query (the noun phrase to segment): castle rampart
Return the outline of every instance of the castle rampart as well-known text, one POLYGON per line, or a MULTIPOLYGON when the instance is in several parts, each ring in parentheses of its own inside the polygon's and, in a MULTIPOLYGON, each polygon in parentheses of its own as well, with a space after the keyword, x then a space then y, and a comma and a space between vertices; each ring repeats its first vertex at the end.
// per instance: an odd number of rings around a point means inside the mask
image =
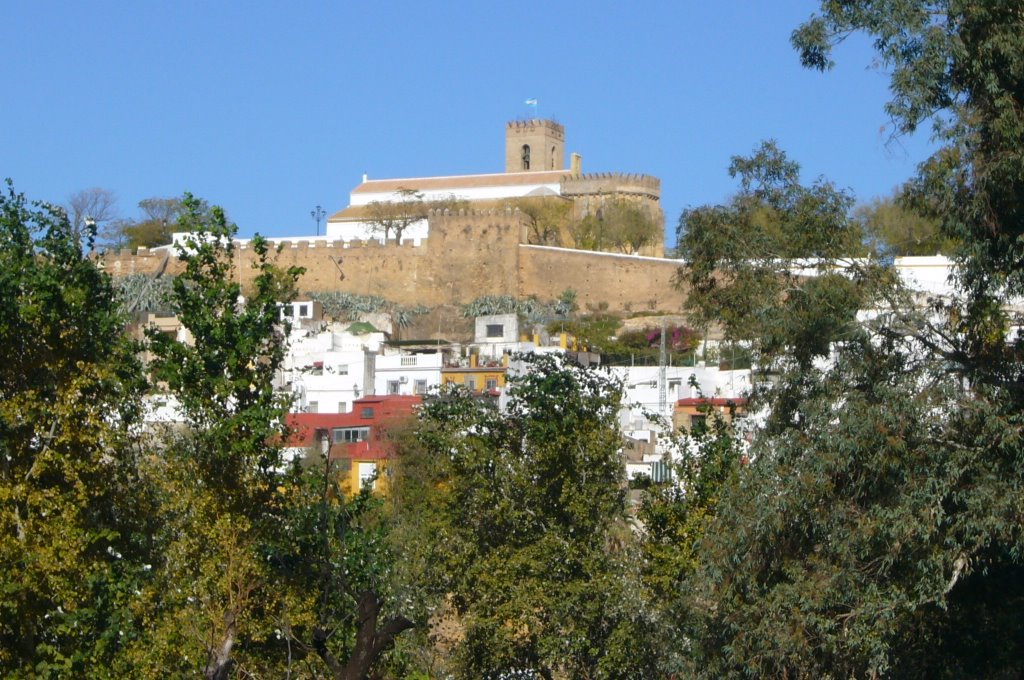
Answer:
POLYGON ((660 197, 660 180, 656 177, 640 174, 607 172, 609 173, 588 173, 577 175, 566 175, 561 182, 561 194, 568 197, 595 195, 630 195, 639 196, 657 201, 660 197))

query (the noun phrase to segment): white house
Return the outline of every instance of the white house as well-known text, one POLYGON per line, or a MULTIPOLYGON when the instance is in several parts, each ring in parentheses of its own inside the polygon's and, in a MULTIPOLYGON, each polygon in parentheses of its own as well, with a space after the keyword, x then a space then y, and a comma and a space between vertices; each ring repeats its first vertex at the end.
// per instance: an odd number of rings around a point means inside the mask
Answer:
POLYGON ((423 395, 441 384, 441 369, 443 365, 443 356, 440 352, 430 353, 375 355, 374 384, 374 395, 423 395))

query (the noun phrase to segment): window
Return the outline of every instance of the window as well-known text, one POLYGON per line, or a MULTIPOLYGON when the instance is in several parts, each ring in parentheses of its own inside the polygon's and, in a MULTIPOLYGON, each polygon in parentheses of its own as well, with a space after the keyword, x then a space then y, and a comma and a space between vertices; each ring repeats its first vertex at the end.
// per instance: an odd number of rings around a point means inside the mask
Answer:
POLYGON ((396 395, 400 393, 400 384, 401 384, 399 380, 388 380, 387 383, 387 394, 392 395, 396 395))
POLYGON ((298 307, 298 315, 297 313, 298 318, 308 318, 311 316, 309 310, 309 304, 301 304, 296 307, 298 307))
POLYGON ((530 170, 530 147, 528 144, 524 144, 521 149, 522 167, 523 170, 530 170))
POLYGON ((426 394, 427 390, 427 380, 423 379, 421 380, 416 380, 414 384, 414 394, 418 395, 422 395, 426 394))
POLYGON ((552 145, 551 150, 550 169, 556 169, 556 147, 552 145))
POLYGON ((400 366, 417 366, 417 356, 401 356, 400 366))
POLYGON ((318 401, 309 401, 307 406, 306 413, 318 413, 318 401))
POLYGON ((691 431, 695 433, 702 433, 707 430, 706 419, 706 415, 700 414, 702 415, 690 415, 690 421, 691 431))
POLYGON ((369 419, 374 417, 374 409, 371 407, 363 407, 361 410, 361 418, 365 419, 369 419))
POLYGON ((504 333, 503 324, 486 324, 486 338, 499 338, 503 337, 504 333))
POLYGON ((350 427, 348 428, 334 428, 332 431, 332 440, 334 444, 343 443, 352 443, 366 441, 369 437, 369 427, 350 427))
POLYGON ((377 477, 377 467, 375 462, 358 462, 358 471, 360 488, 362 488, 369 485, 371 489, 375 486, 375 481, 377 477))
POLYGON ((474 391, 476 390, 476 382, 475 378, 471 377, 465 377, 464 380, 464 384, 469 390, 474 391))
POLYGON ((489 392, 498 390, 498 383, 497 379, 487 379, 485 385, 485 389, 489 392))
POLYGON ((343 364, 335 366, 335 371, 337 375, 347 376, 349 372, 349 368, 347 364, 343 364))

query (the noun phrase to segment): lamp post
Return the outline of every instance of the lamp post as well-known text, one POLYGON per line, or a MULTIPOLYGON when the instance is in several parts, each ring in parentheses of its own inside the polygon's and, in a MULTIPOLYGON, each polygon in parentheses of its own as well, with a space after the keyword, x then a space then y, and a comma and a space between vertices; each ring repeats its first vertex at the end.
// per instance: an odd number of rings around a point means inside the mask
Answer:
POLYGON ((311 218, 315 220, 317 227, 316 235, 319 236, 320 224, 321 220, 327 215, 320 205, 317 205, 314 210, 310 211, 311 218))

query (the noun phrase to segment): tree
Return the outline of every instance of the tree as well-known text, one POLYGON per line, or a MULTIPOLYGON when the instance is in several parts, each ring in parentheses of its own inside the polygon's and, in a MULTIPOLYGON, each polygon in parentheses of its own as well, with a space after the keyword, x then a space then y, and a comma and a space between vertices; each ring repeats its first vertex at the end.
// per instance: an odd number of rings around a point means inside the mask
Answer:
POLYGON ((367 207, 368 223, 372 232, 382 234, 385 241, 394 233, 396 240, 401 241, 402 235, 409 226, 426 218, 430 207, 424 202, 422 193, 412 189, 402 188, 397 191, 398 201, 372 201, 367 207))
POLYGON ((683 211, 677 234, 680 254, 686 262, 676 281, 688 289, 686 307, 699 325, 720 324, 727 339, 750 346, 759 364, 769 368, 778 357, 790 356, 806 368, 815 358, 828 355, 833 342, 845 336, 860 309, 870 306, 882 272, 870 262, 853 258, 864 253, 862 231, 848 216, 854 199, 821 178, 808 188, 799 183, 799 165, 786 157, 773 141, 763 143, 750 157, 734 156, 728 173, 740 179, 740 191, 726 206, 706 206, 683 211))
POLYGON ((108 673, 120 647, 119 633, 134 630, 128 612, 132 571, 138 569, 133 531, 137 491, 130 435, 138 422, 141 375, 133 344, 127 339, 110 280, 83 253, 80 239, 95 236, 92 224, 82 234, 59 208, 44 204, 31 205, 8 184, 0 200, 0 339, 6 357, 0 368, 0 565, 0 672, 6 677, 66 677, 108 673))
POLYGON ((890 197, 874 199, 870 202, 857 207, 854 212, 854 217, 863 227, 864 232, 874 243, 874 247, 881 253, 888 256, 926 256, 953 252, 954 246, 953 241, 941 235, 938 219, 921 215, 911 206, 907 206, 900 193, 896 192, 890 197))
POLYGON ((653 243, 662 236, 662 228, 660 216, 654 216, 645 207, 624 199, 612 199, 604 202, 596 212, 581 219, 571 226, 571 231, 576 247, 589 250, 617 250, 629 254, 639 253, 642 248, 653 243))
MULTIPOLYGON (((136 651, 132 666, 150 674, 161 668, 191 669, 212 680, 228 677, 238 658, 267 643, 276 596, 265 554, 280 529, 280 434, 288 399, 274 392, 273 378, 284 356, 284 335, 277 322, 282 283, 266 241, 258 236, 251 241, 258 271, 249 297, 243 299, 234 267, 234 229, 218 206, 207 210, 204 203, 185 193, 177 228, 197 234, 178 252, 186 268, 173 282, 174 305, 194 341, 185 345, 155 330, 147 335, 156 358, 151 366, 155 376, 179 401, 189 429, 185 434, 167 442, 161 461, 153 461, 153 475, 160 485, 163 526, 154 578, 143 598, 145 617, 154 622, 136 651)), ((286 274, 293 284, 302 270, 289 267, 286 274)))
MULTIPOLYGON (((827 361, 794 364, 800 369, 781 374, 767 406, 789 405, 752 443, 753 464, 725 492, 700 548, 707 559, 693 574, 686 605, 695 617, 697 662, 705 677, 1018 677, 1024 670, 1021 619, 1024 536, 1020 522, 1024 483, 1020 464, 1023 400, 1021 336, 1009 332, 1010 320, 1001 297, 1022 292, 1019 206, 1022 177, 1020 84, 1021 3, 823 2, 822 13, 793 33, 805 65, 828 68, 831 45, 856 30, 873 36, 880 63, 891 69, 894 98, 887 107, 899 130, 910 131, 932 116, 945 147, 922 166, 913 186, 913 200, 941 219, 943 235, 955 241, 960 297, 923 304, 894 285, 876 288, 870 311, 833 338, 827 361)), ((798 320, 773 312, 787 334, 802 327, 798 320)), ((824 221, 814 235, 830 239, 836 232, 824 221)))
POLYGON ((962 3, 949 0, 907 0, 891 6, 861 0, 840 5, 823 3, 821 15, 813 17, 793 32, 792 40, 805 66, 820 70, 830 69, 832 46, 848 34, 862 30, 873 38, 880 65, 891 70, 892 100, 885 106, 898 132, 911 132, 930 119, 934 123, 937 138, 946 144, 923 165, 913 187, 922 208, 941 220, 944 235, 958 242, 957 256, 964 285, 976 295, 1020 294, 1024 289, 1024 222, 1020 219, 1024 189, 1024 112, 1018 56, 1024 48, 1019 1, 962 3))
MULTIPOLYGON (((81 241, 87 234, 87 226, 92 225, 96 227, 93 239, 99 231, 118 219, 116 204, 116 196, 112 191, 98 187, 94 187, 76 192, 68 198, 66 208, 71 227, 81 241)), ((83 245, 90 246, 93 244, 83 242, 83 245)))
POLYGON ((542 245, 559 246, 562 242, 562 235, 569 224, 572 208, 572 202, 555 197, 532 197, 519 199, 515 203, 515 207, 525 216, 527 223, 527 242, 534 245, 542 245))
POLYGON ((397 537, 404 549, 405 592, 420 605, 418 617, 425 622, 432 610, 435 628, 445 611, 457 632, 444 641, 454 647, 448 670, 457 677, 496 678, 531 673, 544 677, 655 677, 653 623, 647 619, 636 585, 631 533, 626 522, 624 478, 616 420, 621 386, 601 375, 550 355, 529 358, 523 373, 511 379, 510 400, 503 413, 457 389, 425 404, 415 442, 400 454, 393 499, 400 515, 397 537))

